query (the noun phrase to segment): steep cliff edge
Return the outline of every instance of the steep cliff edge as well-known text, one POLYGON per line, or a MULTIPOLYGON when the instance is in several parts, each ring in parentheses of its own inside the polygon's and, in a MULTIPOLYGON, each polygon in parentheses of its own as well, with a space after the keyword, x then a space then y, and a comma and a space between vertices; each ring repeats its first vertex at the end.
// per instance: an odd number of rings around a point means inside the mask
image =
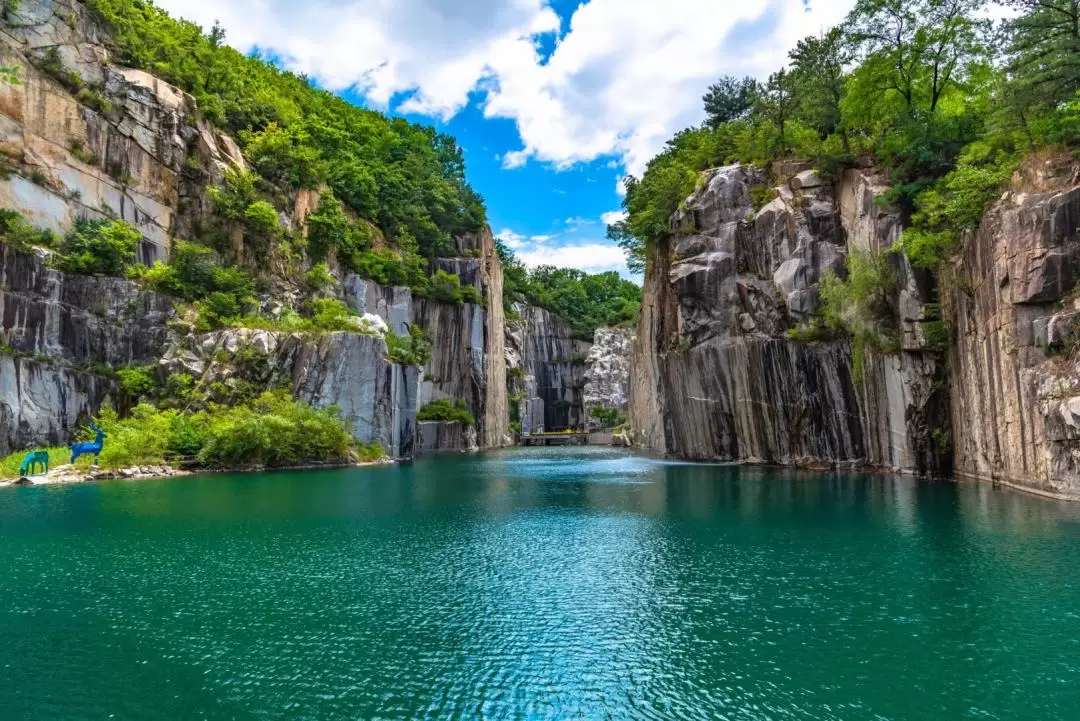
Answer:
POLYGON ((507 367, 510 372, 508 385, 516 407, 516 418, 525 431, 543 429, 548 431, 580 428, 585 424, 584 395, 586 359, 592 344, 574 338, 573 332, 565 320, 545 309, 518 303, 515 309, 520 319, 507 323, 506 344, 507 367))
MULTIPOLYGON (((425 403, 442 398, 465 402, 478 423, 467 434, 438 430, 422 448, 436 451, 510 443, 505 358, 505 321, 502 305, 502 266, 489 230, 455 233, 444 252, 457 257, 435 259, 427 271, 449 273, 476 292, 464 303, 415 297, 410 287, 387 287, 359 277, 329 253, 330 286, 316 293, 305 287, 304 275, 316 261, 303 255, 309 214, 320 204, 320 191, 272 186, 259 179, 278 207, 277 232, 295 244, 248 269, 260 280, 256 311, 269 320, 302 307, 315 296, 340 299, 358 313, 376 316, 399 335, 418 325, 433 342, 429 359, 414 367, 393 362, 383 338, 362 332, 304 333, 228 328, 208 333, 166 322, 190 315, 190 304, 127 279, 62 273, 51 266, 51 249, 0 246, 0 455, 34 445, 63 443, 108 401, 118 401, 118 370, 133 366, 157 368, 159 379, 174 371, 226 387, 243 375, 242 360, 255 356, 268 367, 255 383, 260 387, 286 387, 315 406, 339 405, 359 441, 378 441, 395 457, 410 457, 416 448, 416 413, 425 403)), ((83 220, 122 219, 142 235, 138 258, 144 264, 168 260, 179 241, 193 238, 218 220, 211 192, 228 174, 248 167, 237 142, 208 122, 192 96, 148 73, 114 64, 108 34, 83 3, 66 0, 23 0, 0 21, 0 65, 20 65, 20 84, 0 84, 0 145, 5 173, 0 174, 0 208, 15 210, 32 225, 63 235, 83 220)), ((232 227, 233 247, 223 250, 233 260, 251 265, 241 232, 232 227)), ((386 240, 374 231, 376 250, 385 250, 386 240)))
POLYGON ((653 246, 631 369, 631 421, 639 443, 655 451, 689 459, 758 462, 816 466, 852 465, 924 473, 943 472, 947 467, 932 431, 946 425, 943 391, 935 385, 935 357, 925 349, 922 328, 926 298, 901 258, 895 259, 901 279, 896 324, 905 329, 901 349, 888 356, 863 348, 857 361, 848 340, 798 341, 789 337, 789 330, 809 322, 818 307, 820 282, 827 272, 842 273, 849 250, 889 248, 900 221, 879 210, 874 200, 882 190, 870 171, 849 171, 835 187, 805 169, 772 190, 772 199, 755 212, 752 189, 765 183, 762 173, 733 165, 705 173, 697 191, 672 220, 672 233, 653 246))
POLYGON ((1080 500, 1080 368, 1077 358, 1080 305, 1075 286, 1080 277, 1080 170, 1071 158, 1033 158, 1015 174, 1009 190, 987 212, 979 230, 964 237, 962 251, 944 275, 943 305, 953 336, 950 364, 957 474, 962 477, 991 481, 1058 497, 1080 500))

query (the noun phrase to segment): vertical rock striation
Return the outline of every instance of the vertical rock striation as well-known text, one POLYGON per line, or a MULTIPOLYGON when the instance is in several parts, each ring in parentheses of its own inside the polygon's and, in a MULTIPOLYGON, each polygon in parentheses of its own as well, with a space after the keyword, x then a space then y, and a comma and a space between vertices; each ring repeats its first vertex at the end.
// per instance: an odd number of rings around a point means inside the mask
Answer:
POLYGON ((0 243, 0 456, 34 443, 62 444, 74 428, 97 410, 115 386, 110 378, 94 370, 98 367, 152 362, 162 354, 166 340, 165 322, 174 314, 170 298, 141 290, 135 283, 121 279, 66 275, 47 267, 43 256, 17 253, 0 243))
POLYGON ((586 419, 591 419, 593 409, 615 409, 621 415, 626 414, 629 407, 630 363, 631 359, 632 335, 628 329, 620 328, 600 328, 595 331, 592 347, 585 362, 586 369, 584 377, 585 383, 583 389, 583 409, 586 419))
POLYGON ((519 415, 524 429, 560 430, 585 426, 584 405, 585 363, 591 344, 574 338, 571 329, 563 319, 545 309, 520 304, 516 307, 521 318, 510 330, 508 344, 511 348, 512 367, 520 367, 524 387, 523 396, 519 405, 519 415))
MULTIPOLYGON (((859 384, 850 343, 843 341, 808 343, 790 340, 787 330, 810 319, 817 310, 819 281, 828 272, 843 273, 848 250, 885 248, 900 220, 879 211, 874 199, 881 190, 867 171, 850 171, 836 187, 804 169, 773 190, 773 199, 755 212, 750 188, 766 182, 760 173, 737 165, 708 171, 700 188, 673 219, 672 234, 656 243, 645 282, 644 298, 631 365, 631 420, 639 443, 655 451, 691 459, 810 465, 860 465, 915 472, 939 472, 943 466, 931 437, 947 407, 935 385, 936 364, 913 328, 911 344, 895 356, 864 355, 859 384)), ((921 320, 925 301, 916 284, 905 279, 901 286, 910 294, 911 316, 921 320)))
POLYGON ((956 472, 963 477, 996 482, 1057 497, 1080 499, 1080 369, 1076 352, 1080 338, 1080 305, 1075 288, 1080 274, 1080 171, 1072 158, 1034 158, 1015 174, 1010 189, 988 210, 978 231, 965 236, 961 253, 953 262, 943 287, 944 312, 953 330, 950 362, 956 472))

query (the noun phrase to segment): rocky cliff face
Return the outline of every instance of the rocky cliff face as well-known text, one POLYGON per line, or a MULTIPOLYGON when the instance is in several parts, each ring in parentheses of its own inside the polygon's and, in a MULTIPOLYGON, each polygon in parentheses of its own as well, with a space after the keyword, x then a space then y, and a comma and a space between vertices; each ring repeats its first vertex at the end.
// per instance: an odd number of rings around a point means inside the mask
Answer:
POLYGON ((115 384, 100 368, 150 362, 161 356, 166 342, 165 322, 173 315, 173 304, 167 297, 141 290, 136 284, 120 279, 65 275, 48 267, 41 255, 19 254, 0 243, 0 456, 33 443, 59 444, 66 441, 71 430, 97 410, 115 384))
POLYGON ((542 308, 519 304, 516 309, 521 319, 507 324, 507 367, 513 371, 510 390, 518 399, 518 414, 523 430, 561 430, 585 425, 584 395, 586 360, 591 344, 574 338, 570 328, 563 319, 542 308))
POLYGON ((629 408, 630 376, 630 367, 632 343, 632 334, 628 329, 618 328, 599 328, 595 333, 592 347, 585 361, 586 368, 584 377, 583 400, 585 418, 591 419, 593 409, 614 409, 621 415, 625 415, 629 408))
POLYGON ((13 173, 0 179, 0 206, 18 210, 34 224, 63 234, 80 218, 120 217, 143 233, 142 259, 147 262, 167 257, 172 234, 185 222, 180 209, 182 201, 189 203, 188 220, 205 204, 202 188, 185 180, 185 163, 198 168, 212 180, 220 180, 226 168, 245 164, 235 143, 200 117, 192 97, 144 72, 111 64, 100 33, 83 5, 72 0, 29 0, 19 3, 9 22, 0 24, 0 64, 23 66, 23 84, 0 84, 0 147, 13 173))
POLYGON ((945 280, 943 295, 946 319, 952 327, 951 394, 955 424, 956 470, 959 476, 996 482, 1055 496, 1080 500, 1080 365, 1077 361, 1080 306, 1075 287, 1080 276, 1080 171, 1072 158, 1036 158, 1018 171, 1008 192, 989 209, 978 231, 968 235, 945 280))
MULTIPOLYGON (((339 271, 338 295, 359 312, 378 316, 398 334, 418 323, 433 340, 432 360, 421 369, 390 364, 382 338, 342 332, 311 339, 292 334, 234 330, 188 337, 165 330, 175 302, 122 279, 65 275, 47 267, 46 258, 0 248, 0 455, 33 444, 67 442, 70 432, 116 393, 116 381, 109 368, 154 364, 227 383, 241 371, 231 360, 240 350, 264 357, 270 370, 261 383, 286 386, 317 406, 338 405, 353 424, 357 439, 382 443, 395 457, 410 457, 416 446, 416 410, 436 398, 464 399, 478 421, 478 429, 429 429, 422 434, 425 451, 503 445, 509 442, 501 268, 490 231, 456 239, 461 258, 438 260, 438 266, 480 290, 486 305, 453 306, 413 297, 409 288, 385 288, 339 271)), ((142 233, 141 261, 166 260, 175 239, 185 237, 212 212, 205 190, 222 180, 227 169, 246 165, 236 143, 204 121, 192 97, 146 73, 112 64, 103 36, 81 3, 70 0, 23 0, 0 26, 0 65, 20 65, 23 84, 0 84, 0 147, 6 168, 0 175, 0 207, 17 210, 36 226, 64 234, 80 219, 122 218, 142 233)), ((295 211, 282 221, 298 232, 319 195, 303 190, 295 196, 295 211)), ((291 305, 299 285, 297 279, 282 278, 280 292, 262 299, 264 312, 291 305)))
POLYGON ((812 343, 791 341, 787 331, 810 318, 818 306, 819 281, 826 272, 843 272, 849 249, 887 248, 899 227, 899 219, 879 211, 874 199, 882 189, 868 171, 849 171, 837 185, 826 184, 811 171, 801 171, 773 190, 773 199, 755 213, 750 189, 765 182, 758 172, 734 166, 708 172, 702 185, 673 220, 673 233, 656 244, 649 268, 631 370, 631 420, 640 443, 653 450, 691 459, 779 463, 816 466, 859 465, 925 473, 944 470, 932 430, 945 424, 946 404, 934 382, 937 365, 920 341, 925 299, 915 281, 902 273, 903 321, 910 326, 911 339, 896 356, 865 355, 859 384, 850 343, 843 341, 812 343))

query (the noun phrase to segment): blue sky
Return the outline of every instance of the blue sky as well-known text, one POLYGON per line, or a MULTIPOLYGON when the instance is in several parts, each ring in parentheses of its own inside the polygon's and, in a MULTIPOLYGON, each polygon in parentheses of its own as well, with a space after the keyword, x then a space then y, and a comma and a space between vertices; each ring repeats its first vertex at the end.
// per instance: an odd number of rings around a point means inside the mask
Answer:
POLYGON ((628 173, 641 174, 646 163, 676 131, 702 121, 701 94, 720 74, 766 76, 784 63, 787 50, 800 38, 835 24, 850 10, 850 0, 476 0, 155 0, 168 11, 209 27, 216 19, 226 28, 228 42, 244 52, 256 47, 353 102, 434 125, 455 136, 465 152, 469 180, 486 199, 492 230, 509 242, 528 265, 548 263, 582 268, 591 272, 613 269, 626 273, 621 253, 605 240, 605 223, 620 210, 620 180, 628 173))

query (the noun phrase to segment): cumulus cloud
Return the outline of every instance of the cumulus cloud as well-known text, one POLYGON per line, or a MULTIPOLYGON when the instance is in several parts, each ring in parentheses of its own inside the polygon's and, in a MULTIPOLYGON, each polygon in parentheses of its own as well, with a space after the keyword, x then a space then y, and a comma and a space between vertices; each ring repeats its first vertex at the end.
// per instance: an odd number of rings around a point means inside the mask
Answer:
POLYGON ((517 255, 527 267, 536 267, 542 265, 575 268, 591 273, 596 273, 614 270, 625 276, 629 277, 623 252, 617 247, 601 242, 587 242, 578 244, 555 246, 538 246, 518 251, 517 255))
POLYGON ((646 163, 675 131, 701 121, 703 113, 700 98, 708 84, 724 73, 763 76, 783 65, 787 51, 801 37, 839 21, 851 6, 851 0, 749 0, 737 3, 712 0, 592 0, 576 9, 568 31, 548 61, 543 63, 535 50, 523 44, 492 59, 495 82, 485 105, 486 116, 514 119, 524 146, 513 154, 513 165, 521 165, 524 156, 561 167, 614 155, 629 172, 640 175, 646 163))
POLYGON ((613 225, 621 221, 626 219, 627 215, 625 211, 612 211, 604 213, 601 217, 602 224, 606 226, 613 225))
POLYGON ((537 39, 560 30, 560 19, 545 0, 310 0, 156 0, 164 9, 207 26, 220 19, 232 45, 244 51, 257 47, 274 54, 286 67, 307 74, 329 89, 339 91, 355 87, 375 105, 447 119, 462 110, 473 91, 480 91, 486 117, 511 119, 517 124, 522 146, 502 155, 504 167, 516 168, 534 159, 561 168, 602 157, 636 175, 674 132, 702 120, 700 97, 708 84, 724 73, 763 76, 783 64, 786 52, 798 38, 840 21, 854 0, 747 0, 738 3, 704 0, 590 0, 577 8, 549 58, 542 57, 537 39))
POLYGON ((559 235, 537 235, 527 236, 509 228, 505 228, 495 235, 504 242, 527 267, 533 268, 543 265, 581 269, 590 273, 606 272, 613 270, 628 278, 632 277, 627 269, 623 252, 612 244, 597 240, 577 240, 571 241, 565 237, 559 240, 559 235))
POLYGON ((469 93, 489 74, 492 59, 508 53, 520 52, 515 45, 531 50, 537 36, 557 31, 561 21, 545 0, 310 0, 156 0, 156 4, 169 12, 208 27, 217 19, 227 31, 227 42, 244 52, 257 47, 276 56, 287 68, 307 74, 332 91, 356 88, 374 104, 385 108, 402 94, 408 94, 395 109, 449 119, 468 103, 469 93))

